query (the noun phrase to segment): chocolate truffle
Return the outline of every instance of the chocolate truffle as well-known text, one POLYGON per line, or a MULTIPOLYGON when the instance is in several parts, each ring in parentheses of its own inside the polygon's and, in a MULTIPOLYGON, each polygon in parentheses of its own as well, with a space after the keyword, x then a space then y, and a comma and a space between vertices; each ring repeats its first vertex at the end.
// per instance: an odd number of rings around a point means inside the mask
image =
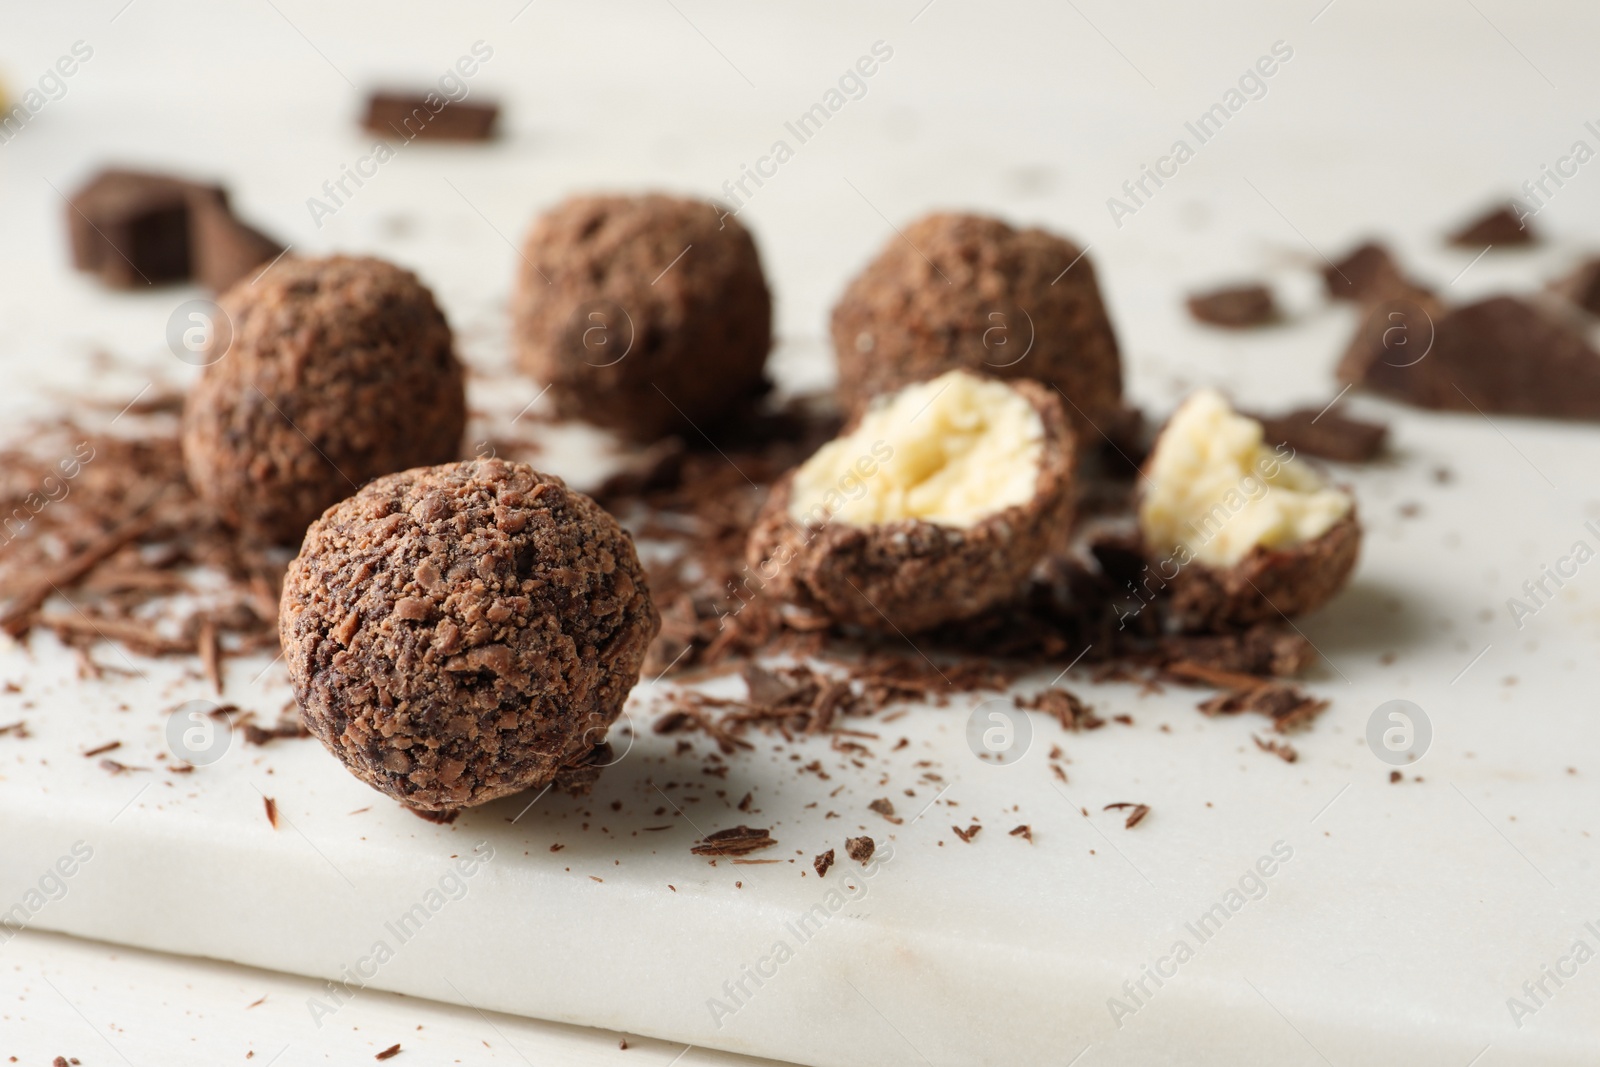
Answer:
POLYGON ((1145 468, 1137 518, 1152 581, 1171 596, 1172 615, 1183 629, 1218 631, 1299 615, 1321 606, 1343 587, 1357 562, 1361 531, 1351 494, 1328 484, 1287 446, 1268 447, 1259 421, 1236 414, 1218 392, 1207 389, 1194 394, 1176 411, 1158 437, 1145 468))
POLYGON ((1370 309, 1337 368, 1339 379, 1417 406, 1436 409, 1588 420, 1600 419, 1600 355, 1585 335, 1585 324, 1564 306, 1548 307, 1538 301, 1500 294, 1452 309, 1435 299, 1381 301, 1370 309))
POLYGON ((416 809, 442 811, 477 805, 524 789, 549 786, 585 793, 608 759, 605 737, 635 682, 659 623, 632 540, 594 500, 525 465, 490 458, 410 470, 376 480, 314 522, 285 578, 278 628, 290 677, 307 726, 362 781, 416 809))
POLYGON ((930 382, 914 383, 871 404, 844 432, 776 484, 752 528, 747 547, 748 579, 755 593, 775 595, 801 615, 888 632, 911 633, 975 615, 1017 595, 1034 563, 1065 541, 1073 516, 1074 433, 1058 393, 1031 380, 1001 381, 954 370, 930 382))
POLYGON ((185 401, 182 442, 187 473, 196 491, 249 536, 287 544, 297 543, 309 522, 375 476, 456 458, 465 422, 464 372, 454 353, 450 329, 430 292, 412 273, 378 259, 338 257, 316 260, 284 259, 255 283, 240 283, 219 299, 227 320, 214 330, 206 357, 211 361, 185 401))
POLYGON ((1125 421, 1119 351, 1089 259, 1074 243, 1038 228, 1018 230, 996 219, 966 214, 932 214, 909 225, 848 286, 833 311, 831 329, 839 367, 839 397, 846 410, 858 413, 872 397, 958 368, 1007 379, 1031 378, 1061 391, 1067 399, 1067 414, 1080 436, 1092 441, 1125 421))
POLYGON ((521 367, 546 386, 557 413, 614 429, 631 439, 648 442, 670 434, 708 432, 767 390, 764 368, 771 341, 771 300, 753 239, 737 219, 710 203, 658 195, 584 196, 568 199, 539 218, 528 235, 513 301, 514 341, 521 367))

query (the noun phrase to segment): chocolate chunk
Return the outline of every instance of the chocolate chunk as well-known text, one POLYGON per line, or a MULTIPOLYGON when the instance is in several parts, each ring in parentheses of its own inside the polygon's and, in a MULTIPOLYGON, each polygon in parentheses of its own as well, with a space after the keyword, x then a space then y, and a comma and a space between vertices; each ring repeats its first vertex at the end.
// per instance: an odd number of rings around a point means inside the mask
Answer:
POLYGON ((1382 451, 1387 438, 1387 425, 1349 418, 1323 407, 1298 409, 1279 416, 1254 416, 1263 426, 1265 444, 1271 447, 1286 443, 1298 454, 1302 453, 1339 462, 1356 463, 1370 461, 1382 451))
POLYGON ((117 289, 187 280, 193 273, 191 206, 198 202, 210 203, 216 210, 226 211, 226 195, 220 187, 190 182, 170 176, 111 168, 98 174, 72 196, 66 212, 75 268, 96 272, 104 283, 117 289))
POLYGON ((414 140, 483 141, 493 138, 499 105, 448 101, 434 94, 419 95, 400 92, 375 91, 369 96, 362 124, 367 131, 384 136, 396 136, 406 141, 414 140))
POLYGON ((204 199, 194 204, 190 219, 191 246, 193 254, 193 273, 200 283, 219 294, 280 255, 285 249, 281 243, 239 220, 219 201, 204 199))
POLYGON ((1193 317, 1200 322, 1228 328, 1248 328, 1276 322, 1279 316, 1272 291, 1264 285, 1249 285, 1216 289, 1192 295, 1187 299, 1187 307, 1193 317))
POLYGON ((1363 302, 1402 290, 1414 288, 1404 277, 1395 258, 1385 245, 1368 241, 1354 249, 1343 258, 1323 268, 1323 278, 1328 295, 1334 299, 1359 301, 1363 302))
POLYGON ((835 862, 835 850, 831 849, 814 857, 813 865, 818 877, 825 877, 827 872, 835 862))
POLYGON ((1448 239, 1452 246, 1469 249, 1480 249, 1486 246, 1504 246, 1527 245, 1537 243, 1539 239, 1513 203, 1491 209, 1451 234, 1448 239))
POLYGON ((195 278, 218 293, 283 250, 283 245, 234 217, 224 188, 169 175, 113 168, 100 172, 72 197, 66 214, 75 268, 97 273, 104 283, 116 289, 183 281, 195 278))
POLYGON ((1570 274, 1555 283, 1551 289, 1574 304, 1593 315, 1600 315, 1600 259, 1592 259, 1583 263, 1570 274))
POLYGON ((1340 379, 1421 407, 1577 419, 1600 419, 1600 357, 1576 324, 1520 298, 1502 294, 1448 312, 1402 301, 1377 304, 1364 322, 1338 366, 1340 379))

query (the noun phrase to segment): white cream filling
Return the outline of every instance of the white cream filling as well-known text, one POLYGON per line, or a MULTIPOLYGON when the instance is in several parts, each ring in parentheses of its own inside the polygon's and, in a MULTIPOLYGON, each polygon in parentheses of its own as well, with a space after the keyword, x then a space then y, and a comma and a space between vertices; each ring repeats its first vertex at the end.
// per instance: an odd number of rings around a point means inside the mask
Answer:
POLYGON ((852 432, 825 445, 795 472, 789 509, 792 518, 817 524, 830 520, 861 527, 909 519, 965 529, 1004 509, 1033 500, 1043 452, 1044 426, 1032 403, 1006 384, 954 370, 934 380, 910 385, 872 406, 852 432))
POLYGON ((1235 413, 1219 392, 1208 388, 1195 393, 1179 407, 1161 434, 1146 467, 1146 480, 1138 518, 1146 543, 1160 551, 1186 551, 1190 558, 1222 568, 1241 561, 1257 544, 1280 549, 1309 542, 1324 533, 1349 512, 1353 502, 1347 493, 1330 487, 1285 444, 1274 450, 1264 444, 1261 423, 1235 413))

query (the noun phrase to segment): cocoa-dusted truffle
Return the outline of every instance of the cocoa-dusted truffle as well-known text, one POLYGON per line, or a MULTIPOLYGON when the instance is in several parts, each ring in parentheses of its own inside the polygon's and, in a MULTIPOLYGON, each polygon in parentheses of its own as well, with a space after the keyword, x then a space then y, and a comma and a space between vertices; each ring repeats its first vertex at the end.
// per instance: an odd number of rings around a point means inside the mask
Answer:
POLYGON ((1018 230, 996 219, 966 214, 931 214, 909 225, 849 284, 832 313, 832 335, 839 367, 839 396, 845 409, 858 413, 871 397, 960 368, 1007 379, 1030 378, 1058 388, 1069 400, 1066 413, 1081 436, 1093 442, 1125 421, 1119 349, 1098 288, 1092 263, 1074 243, 1038 228, 1018 230))
POLYGON ((711 203, 659 195, 584 196, 568 199, 539 218, 528 235, 513 301, 514 337, 519 363, 530 376, 545 383, 558 414, 606 426, 636 440, 649 441, 669 434, 707 431, 767 390, 764 368, 771 341, 771 302, 754 241, 738 220, 711 203))
POLYGON ((631 539, 594 500, 525 465, 490 459, 411 470, 378 479, 313 522, 285 580, 278 625, 285 659, 306 726, 361 780, 417 809, 440 811, 480 804, 523 789, 551 785, 585 793, 607 759, 606 734, 634 683, 659 622, 631 539))
POLYGON ((758 595, 775 595, 804 615, 890 632, 911 633, 975 615, 1016 595, 1036 562, 1065 540, 1073 514, 1074 433, 1058 394, 1044 385, 1026 380, 1007 382, 954 370, 932 381, 912 384, 870 406, 844 433, 776 484, 752 529, 746 550, 751 583, 758 595))
POLYGON ((1260 422, 1234 413, 1221 394, 1209 389, 1195 393, 1177 410, 1160 433, 1145 467, 1138 517, 1152 593, 1170 593, 1173 617, 1188 630, 1221 630, 1298 615, 1321 606, 1343 587, 1357 562, 1361 531, 1351 494, 1328 484, 1286 445, 1267 446, 1260 422))
POLYGON ((463 370, 453 351, 451 332, 430 291, 413 274, 381 260, 338 256, 325 259, 284 259, 255 282, 237 284, 218 301, 227 318, 213 331, 206 369, 186 399, 182 443, 188 476, 197 492, 249 535, 281 543, 296 544, 312 519, 377 475, 456 459, 465 421, 463 370))

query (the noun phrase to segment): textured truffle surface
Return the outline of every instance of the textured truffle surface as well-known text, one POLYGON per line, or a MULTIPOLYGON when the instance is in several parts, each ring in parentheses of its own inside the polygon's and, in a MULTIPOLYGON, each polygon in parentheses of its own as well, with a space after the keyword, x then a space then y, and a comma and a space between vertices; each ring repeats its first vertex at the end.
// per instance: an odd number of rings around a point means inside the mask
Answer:
POLYGON ((1072 242, 1037 228, 1018 230, 996 219, 964 214, 930 214, 907 227, 848 286, 832 312, 832 334, 839 367, 839 397, 846 410, 858 413, 871 397, 959 368, 1008 379, 1031 378, 1060 389, 1069 399, 1066 412, 1083 439, 1094 442, 1125 420, 1118 346, 1099 291, 1091 261, 1072 242))
POLYGON ((764 368, 771 341, 771 300, 753 239, 741 224, 711 203, 652 194, 639 196, 585 196, 568 199, 537 219, 526 240, 513 302, 514 342, 521 367, 546 385, 558 414, 606 426, 636 440, 650 441, 671 433, 708 430, 767 390, 764 368))
POLYGON ((218 300, 230 326, 214 330, 209 364, 185 401, 182 442, 187 472, 196 491, 247 534, 286 544, 297 544, 310 521, 373 477, 457 458, 466 415, 462 367, 454 354, 450 329, 430 292, 412 273, 377 259, 340 257, 314 260, 284 259, 253 283, 239 283, 218 300))
POLYGON ((314 522, 285 580, 278 624, 286 663, 307 726, 362 781, 415 808, 438 811, 480 804, 514 792, 549 784, 584 793, 608 760, 605 736, 637 678, 659 622, 631 539, 594 500, 527 466, 491 459, 406 471, 376 480, 314 522))
POLYGON ((803 523, 790 516, 793 471, 776 483, 752 528, 746 554, 757 595, 774 595, 805 614, 879 631, 912 633, 973 616, 1016 596, 1036 562, 1066 541, 1074 510, 1075 436, 1064 406, 1054 390, 1029 380, 1009 383, 1036 408, 1045 430, 1035 494, 1026 504, 1004 508, 963 529, 914 519, 858 527, 841 522, 803 523))

